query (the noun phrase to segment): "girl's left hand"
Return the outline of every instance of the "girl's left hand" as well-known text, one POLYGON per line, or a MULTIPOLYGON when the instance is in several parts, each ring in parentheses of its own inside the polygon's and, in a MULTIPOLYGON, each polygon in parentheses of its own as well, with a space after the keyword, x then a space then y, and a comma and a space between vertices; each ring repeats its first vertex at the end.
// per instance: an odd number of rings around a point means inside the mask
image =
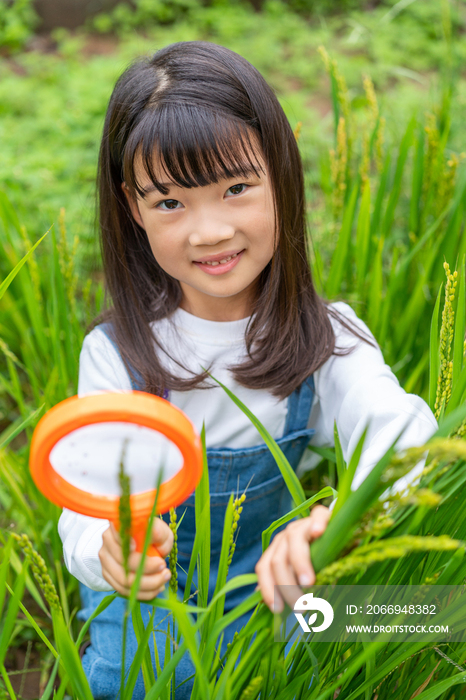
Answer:
POLYGON ((310 557, 310 542, 322 535, 326 528, 331 514, 329 508, 317 504, 312 510, 310 516, 291 522, 285 529, 276 535, 269 546, 255 566, 259 581, 258 585, 265 603, 274 612, 281 612, 283 608, 283 601, 278 592, 273 589, 276 585, 294 587, 280 591, 291 607, 302 593, 298 585, 305 586, 313 585, 315 576, 310 557))

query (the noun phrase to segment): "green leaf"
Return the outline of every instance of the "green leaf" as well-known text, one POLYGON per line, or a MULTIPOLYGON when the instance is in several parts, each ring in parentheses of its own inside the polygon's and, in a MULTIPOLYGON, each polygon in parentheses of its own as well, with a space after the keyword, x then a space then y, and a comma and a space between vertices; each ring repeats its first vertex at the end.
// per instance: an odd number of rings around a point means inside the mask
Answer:
POLYGON ((316 494, 308 499, 302 504, 272 523, 267 529, 262 532, 262 548, 263 552, 267 549, 272 535, 274 531, 297 516, 303 514, 309 515, 309 509, 313 504, 322 499, 332 495, 336 498, 339 493, 329 486, 322 489, 316 494))
POLYGON ((73 691, 80 700, 93 700, 93 698, 86 675, 85 675, 78 652, 72 639, 61 612, 57 610, 52 610, 52 618, 55 638, 62 662, 68 676, 73 691))
POLYGON ((344 471, 341 480, 339 479, 338 497, 331 516, 334 517, 340 510, 347 499, 351 491, 351 484, 352 484, 355 472, 360 460, 364 443, 368 432, 368 425, 364 430, 351 457, 348 467, 344 471))
POLYGON ((339 485, 343 479, 345 471, 347 467, 344 459, 336 421, 334 421, 334 435, 335 455, 337 471, 338 481, 339 485))
POLYGON ((45 233, 36 243, 20 261, 9 274, 5 280, 0 284, 0 299, 2 298, 5 292, 13 280, 36 248, 46 236, 48 232, 45 233))
POLYGON ((21 571, 16 580, 13 592, 14 593, 10 598, 0 637, 0 664, 3 665, 11 636, 16 623, 19 605, 23 595, 26 581, 27 563, 24 561, 21 571))
POLYGON ((8 433, 6 437, 0 440, 0 449, 4 448, 18 435, 27 427, 35 422, 39 417, 43 411, 45 404, 42 404, 37 410, 32 413, 24 420, 12 431, 8 433))
POLYGON ((18 601, 19 608, 25 616, 32 627, 50 651, 55 658, 59 658, 59 655, 55 648, 39 626, 35 619, 28 611, 22 603, 15 593, 7 583, 6 588, 12 597, 16 597, 18 601))
POLYGON ((198 601, 200 605, 207 605, 210 574, 210 553, 211 531, 210 493, 209 484, 209 475, 205 437, 205 425, 203 424, 201 435, 201 439, 203 454, 203 469, 201 479, 196 489, 195 496, 196 537, 199 531, 199 552, 198 575, 198 584, 199 588, 198 601))
POLYGON ((140 605, 135 605, 131 615, 134 630, 137 641, 137 650, 130 667, 124 690, 125 696, 131 698, 133 694, 134 688, 142 665, 144 684, 146 692, 155 684, 155 677, 152 662, 149 644, 149 640, 153 630, 153 624, 156 608, 153 608, 148 624, 144 628, 140 605))
POLYGON ((459 288, 457 302, 453 348, 453 365, 452 386, 453 390, 463 367, 463 359, 465 336, 465 293, 465 261, 463 260, 459 275, 459 288))
POLYGON ((172 608, 187 648, 188 648, 192 661, 196 669, 196 682, 200 687, 201 697, 206 700, 210 700, 211 695, 208 682, 208 678, 203 664, 200 657, 196 640, 196 627, 193 623, 191 615, 187 612, 188 606, 179 602, 175 598, 172 601, 172 608))
POLYGON ((382 235, 378 242, 377 249, 373 262, 372 260, 369 282, 369 296, 368 319, 369 325, 374 334, 377 334, 377 330, 380 324, 381 318, 380 309, 382 301, 383 279, 383 261, 384 239, 382 235))
POLYGON ((311 444, 312 445, 308 445, 307 449, 314 453, 331 462, 336 464, 336 457, 335 450, 331 448, 327 448, 317 447, 311 444))
POLYGON ((326 293, 329 299, 334 298, 340 291, 345 269, 347 265, 351 234, 355 212, 359 191, 359 185, 357 184, 353 187, 348 204, 345 208, 342 225, 335 250, 332 257, 332 261, 326 287, 326 293))
POLYGON ((440 286, 432 316, 430 334, 430 357, 429 380, 429 405, 432 411, 434 410, 437 388, 437 384, 439 372, 439 331, 438 327, 439 323, 439 314, 440 302, 443 285, 443 282, 440 286))
POLYGON ((8 692, 8 697, 12 700, 16 700, 16 696, 13 689, 12 685, 5 667, 3 663, 1 663, 0 666, 0 674, 2 677, 4 681, 6 688, 8 692))
POLYGON ((409 150, 412 144, 413 140, 414 129, 416 124, 415 118, 412 118, 409 123, 400 145, 399 153, 393 182, 382 227, 382 233, 386 239, 390 233, 393 223, 395 211, 401 191, 403 174, 409 150))
POLYGON ((385 470, 395 452, 395 446, 405 429, 403 429, 383 456, 371 470, 356 490, 350 492, 346 500, 335 514, 335 507, 328 525, 322 536, 311 544, 311 559, 316 573, 333 561, 343 549, 352 536, 354 530, 358 525, 363 515, 386 489, 390 486, 389 482, 382 482, 380 477, 385 470))
POLYGON ((56 678, 59 666, 60 658, 58 657, 55 661, 53 668, 50 675, 46 686, 40 700, 50 700, 54 691, 55 678, 56 678))
POLYGON ((356 248, 355 253, 357 273, 357 287, 360 298, 363 298, 363 291, 365 279, 367 271, 369 247, 370 247, 370 197, 371 197, 369 180, 365 182, 363 188, 357 225, 356 242, 356 248))
POLYGON ((8 574, 10 563, 10 555, 13 545, 13 538, 10 536, 7 541, 6 546, 5 545, 1 551, 0 549, 0 554, 2 557, 2 562, 0 566, 0 620, 2 619, 2 615, 6 591, 6 579, 8 574))

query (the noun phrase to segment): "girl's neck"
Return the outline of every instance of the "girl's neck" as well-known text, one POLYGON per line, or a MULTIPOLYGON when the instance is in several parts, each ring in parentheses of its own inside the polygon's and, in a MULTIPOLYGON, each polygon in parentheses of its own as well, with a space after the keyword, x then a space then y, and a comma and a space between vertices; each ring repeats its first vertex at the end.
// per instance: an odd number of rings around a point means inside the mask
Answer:
POLYGON ((217 322, 228 322, 237 321, 249 317, 252 313, 252 306, 249 294, 240 295, 233 297, 217 297, 202 295, 195 295, 191 292, 188 297, 183 294, 179 307, 190 314, 206 320, 217 322))
POLYGON ((189 304, 185 304, 182 300, 180 304, 180 309, 182 309, 192 316, 197 316, 198 318, 202 318, 207 321, 227 322, 232 321, 239 321, 243 318, 248 318, 251 314, 249 309, 240 310, 239 308, 229 309, 224 306, 214 309, 207 309, 203 310, 198 308, 192 309, 189 304))

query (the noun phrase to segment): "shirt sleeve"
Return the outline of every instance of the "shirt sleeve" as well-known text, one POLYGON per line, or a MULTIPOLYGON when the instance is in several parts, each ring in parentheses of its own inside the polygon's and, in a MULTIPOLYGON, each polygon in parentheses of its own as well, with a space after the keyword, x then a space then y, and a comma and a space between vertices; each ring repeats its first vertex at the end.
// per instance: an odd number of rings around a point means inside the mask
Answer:
MULTIPOLYGON (((109 525, 109 521, 82 515, 64 508, 57 528, 62 541, 65 564, 72 575, 91 589, 101 591, 110 591, 114 589, 103 577, 101 565, 98 553, 102 545, 102 535, 109 525)), ((78 390, 78 396, 83 396, 101 391, 131 391, 131 382, 123 363, 112 343, 100 329, 96 328, 85 338, 80 356, 78 390)))
MULTIPOLYGON (((349 461, 366 426, 368 430, 359 464, 356 470, 351 488, 355 490, 399 436, 397 450, 423 445, 437 429, 437 422, 428 405, 418 396, 406 393, 400 386, 396 377, 384 360, 377 343, 367 327, 347 304, 339 302, 333 306, 339 312, 362 333, 369 337, 374 346, 360 340, 332 319, 338 351, 355 348, 346 355, 333 355, 315 374, 315 396, 309 424, 316 432, 312 444, 319 446, 334 446, 334 422, 336 422, 345 462, 349 461)), ((420 475, 425 462, 420 462, 406 475, 397 481, 392 488, 395 492, 404 490, 413 479, 420 475)), ((313 466, 311 457, 301 468, 301 472, 313 466)))

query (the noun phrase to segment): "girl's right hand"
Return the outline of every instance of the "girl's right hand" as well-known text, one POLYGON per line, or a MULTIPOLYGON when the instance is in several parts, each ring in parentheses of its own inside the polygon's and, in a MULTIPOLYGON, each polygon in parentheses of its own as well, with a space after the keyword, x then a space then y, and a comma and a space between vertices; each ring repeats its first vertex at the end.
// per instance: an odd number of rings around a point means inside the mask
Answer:
MULTIPOLYGON (((129 598, 131 586, 135 579, 138 566, 142 555, 138 552, 132 551, 128 559, 129 575, 126 575, 120 537, 114 526, 111 522, 109 528, 102 534, 103 544, 99 552, 99 557, 102 567, 103 578, 119 593, 129 598)), ((138 600, 150 600, 157 596, 164 589, 166 584, 171 578, 171 573, 166 564, 165 559, 157 557, 146 557, 137 597, 138 600)), ((163 520, 156 518, 153 523, 152 536, 152 542, 163 557, 167 556, 172 548, 174 539, 173 532, 163 520)))

